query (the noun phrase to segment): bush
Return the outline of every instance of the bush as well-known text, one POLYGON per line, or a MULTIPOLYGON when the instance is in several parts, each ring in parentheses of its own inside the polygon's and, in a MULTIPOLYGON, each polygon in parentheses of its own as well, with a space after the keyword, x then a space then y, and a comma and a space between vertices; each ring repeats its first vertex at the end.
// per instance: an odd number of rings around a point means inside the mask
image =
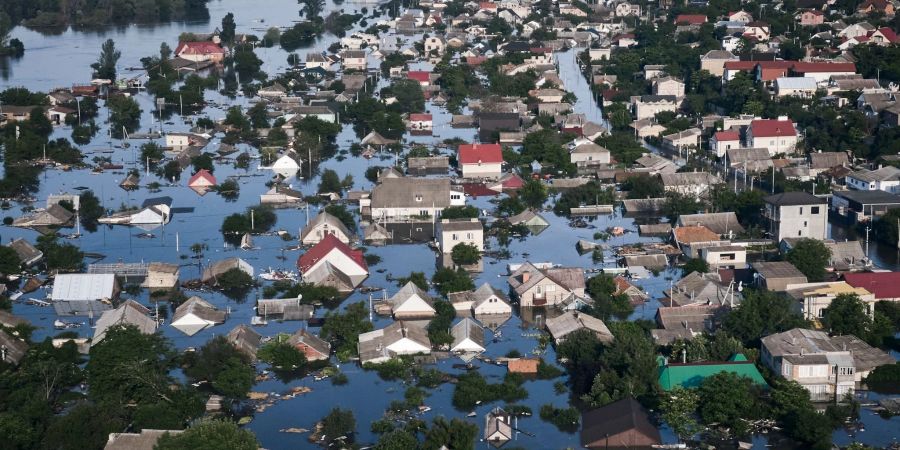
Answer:
POLYGON ((451 253, 451 258, 454 263, 458 265, 469 265, 476 264, 481 258, 481 254, 475 245, 468 243, 459 243, 452 248, 451 253))
POLYGON ((562 409, 554 407, 552 404, 546 404, 541 406, 540 413, 540 418, 545 421, 553 424, 560 430, 569 433, 577 432, 580 419, 580 412, 575 408, 571 407, 562 409))
POLYGON ((515 402, 527 398, 528 392, 521 385, 523 381, 521 377, 509 373, 502 383, 496 384, 489 384, 479 372, 469 372, 460 376, 454 390, 452 400, 454 407, 465 410, 473 408, 480 403, 488 403, 501 400, 508 402, 515 402))

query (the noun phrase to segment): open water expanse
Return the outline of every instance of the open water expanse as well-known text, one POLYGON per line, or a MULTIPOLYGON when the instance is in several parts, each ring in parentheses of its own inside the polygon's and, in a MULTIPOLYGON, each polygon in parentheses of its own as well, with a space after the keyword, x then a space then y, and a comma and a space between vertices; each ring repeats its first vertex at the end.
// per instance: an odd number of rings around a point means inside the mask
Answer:
MULTIPOLYGON (((284 250, 294 244, 274 235, 254 237, 255 250, 246 251, 225 246, 219 228, 225 216, 257 204, 273 172, 258 168, 254 159, 249 170, 235 169, 230 162, 216 165, 216 178, 239 177, 240 197, 231 203, 212 192, 200 197, 186 186, 190 168, 183 173, 181 181, 171 186, 151 173, 148 177, 135 157, 142 141, 132 141, 130 149, 121 148, 121 141, 108 139, 103 127, 90 145, 82 147, 88 159, 101 154, 125 165, 125 171, 94 174, 87 170, 67 172, 46 170, 34 207, 42 207, 47 195, 66 192, 75 193, 84 188, 93 189, 107 208, 117 209, 121 204, 137 206, 148 197, 170 196, 175 208, 194 208, 192 213, 175 213, 169 225, 151 231, 153 238, 139 237, 144 230, 130 227, 101 225, 95 233, 86 232, 75 242, 84 252, 104 254, 103 262, 163 261, 182 264, 181 281, 199 277, 196 261, 190 257, 189 245, 200 242, 209 245, 205 256, 210 262, 237 255, 254 266, 258 274, 270 267, 295 270, 300 251, 284 250), (142 186, 154 180, 165 185, 154 194, 145 189, 129 192, 117 187, 126 170, 135 166, 142 170, 142 186)), ((299 18, 296 0, 214 0, 209 4, 210 22, 121 27, 100 31, 66 31, 60 34, 44 34, 18 27, 12 35, 25 43, 26 53, 22 59, 0 60, 0 90, 17 85, 40 91, 88 82, 102 42, 111 37, 122 52, 119 69, 120 76, 132 76, 128 68, 140 66, 139 58, 156 54, 162 41, 174 48, 181 32, 211 32, 227 12, 234 12, 238 33, 262 34, 270 26, 289 26, 299 18)), ((282 401, 256 415, 248 427, 256 433, 262 445, 270 449, 313 448, 306 435, 278 432, 288 427, 310 428, 334 406, 352 409, 357 420, 357 442, 375 442, 368 424, 380 418, 391 401, 403 398, 403 382, 387 382, 351 363, 339 365, 350 381, 346 386, 333 386, 329 381, 315 382, 309 377, 284 384, 274 379, 257 384, 253 391, 282 392, 293 386, 310 386, 310 393, 282 401)), ((545 212, 551 226, 541 234, 510 243, 510 260, 484 259, 484 271, 475 278, 476 287, 485 281, 506 292, 506 264, 527 260, 598 269, 590 254, 578 255, 574 243, 610 226, 621 226, 629 232, 606 242, 609 246, 659 240, 638 237, 635 221, 618 213, 590 220, 588 228, 572 228, 567 219, 545 212)), ((387 288, 389 296, 398 288, 386 278, 405 276, 412 271, 422 271, 430 278, 436 268, 436 253, 425 244, 369 247, 367 252, 381 256, 364 285, 387 288)), ((345 151, 360 139, 348 125, 338 137, 339 155, 311 170, 305 163, 292 183, 294 187, 308 195, 315 194, 319 170, 332 168, 341 176, 352 174, 356 190, 372 188, 363 175, 368 166, 386 166, 392 161, 354 157, 345 151)), ((216 334, 223 334, 254 316, 254 299, 261 295, 261 289, 252 292, 241 302, 214 292, 192 292, 231 312, 227 322, 189 338, 166 323, 159 330, 180 349, 199 347, 216 334)), ((515 314, 499 328, 503 335, 488 345, 486 356, 495 358, 515 349, 525 354, 538 348, 533 328, 541 313, 523 312, 515 314)), ((514 445, 530 448, 579 447, 578 433, 567 434, 536 417, 521 419, 518 427, 536 436, 519 435, 514 445)), ((863 408, 862 419, 866 431, 851 435, 841 430, 834 432, 835 443, 845 444, 856 440, 881 447, 897 440, 900 418, 886 420, 863 408)), ((575 109, 597 122, 602 119, 575 62, 574 50, 557 54, 564 86, 579 97, 575 109)), ((653 298, 635 311, 631 319, 653 319, 664 289, 681 271, 672 269, 634 282, 653 298)), ((406 141, 435 144, 452 137, 473 141, 476 129, 451 129, 448 111, 428 104, 428 111, 434 114, 434 137, 410 136, 406 141)), ((552 381, 526 381, 529 397, 521 402, 536 413, 544 403, 567 407, 569 394, 555 395, 552 381)), ((39 327, 34 336, 36 341, 55 334, 53 309, 16 303, 13 311, 39 327)), ((445 384, 431 392, 425 403, 433 409, 421 416, 426 420, 439 415, 464 418, 469 411, 455 410, 451 404, 453 385, 445 384)), ((189 126, 177 115, 161 124, 155 120, 152 96, 142 92, 136 96, 144 111, 140 130, 187 131, 189 126)), ((297 235, 305 223, 318 212, 315 208, 279 210, 276 228, 297 235)), ((243 96, 232 100, 208 90, 205 98, 212 103, 199 116, 222 119, 228 106, 249 104, 243 96)), ((256 49, 266 72, 272 74, 285 70, 287 53, 277 47, 256 49)), ((295 331, 303 322, 273 322, 256 329, 265 336, 295 331)), ((36 232, 0 226, 0 237, 5 242, 20 236, 34 243, 36 232)), ((503 377, 506 368, 475 362, 482 374, 495 382, 503 377)), ((312 47, 296 51, 302 56, 308 51, 322 51, 338 38, 327 34, 312 47)), ((326 13, 340 8, 348 12, 369 5, 327 2, 326 13)), ((489 212, 494 206, 490 197, 468 198, 469 203, 489 212)), ((483 417, 496 403, 477 407, 478 417, 466 418, 483 428, 483 417)), ((876 252, 876 262, 894 268, 893 252, 876 252)), ((462 362, 451 358, 436 365, 443 372, 458 373, 451 365, 462 362)), ((369 299, 367 294, 354 293, 338 307, 369 299)), ((16 205, 1 215, 19 217, 24 205, 16 205)), ((58 127, 53 138, 71 136, 70 127, 58 127)), ((768 440, 765 435, 754 437, 755 448, 764 448, 768 440)), ((49 293, 42 289, 22 297, 43 299, 49 293)), ((376 329, 388 325, 392 319, 375 317, 376 329)), ((93 330, 86 325, 74 331, 89 337, 93 330)), ((551 347, 542 355, 547 362, 556 360, 551 347)), ((674 435, 663 429, 664 441, 674 443, 674 435)), ((219 138, 213 138, 206 151, 216 150, 219 138)), ((137 300, 152 306, 146 291, 137 300)), ((487 244, 496 250, 496 241, 487 244)))

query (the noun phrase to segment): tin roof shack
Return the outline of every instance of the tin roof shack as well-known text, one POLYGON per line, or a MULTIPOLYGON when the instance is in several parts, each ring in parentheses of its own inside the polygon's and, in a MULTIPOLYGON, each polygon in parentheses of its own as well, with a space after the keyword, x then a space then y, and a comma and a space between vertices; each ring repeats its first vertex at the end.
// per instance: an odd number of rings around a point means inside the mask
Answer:
POLYGON ((314 315, 315 309, 314 305, 302 304, 300 298, 285 298, 283 299, 257 299, 256 314, 264 318, 272 316, 277 316, 280 320, 289 321, 302 321, 311 319, 314 315))
POLYGON ((168 434, 174 435, 182 433, 184 430, 158 430, 144 429, 137 433, 110 433, 106 444, 103 450, 154 450, 158 441, 163 435, 168 434))
POLYGON ((585 411, 582 415, 581 445, 588 448, 609 449, 636 449, 651 448, 661 443, 661 436, 656 426, 651 423, 647 411, 635 400, 629 397, 596 409, 585 411))
POLYGON ((769 262, 753 262, 751 265, 758 275, 756 281, 757 286, 772 291, 787 291, 787 285, 807 283, 808 281, 805 275, 789 262, 785 261, 773 261, 769 262))
POLYGON ((103 340, 108 331, 114 327, 128 325, 136 327, 142 334, 152 334, 156 332, 157 327, 157 323, 150 315, 149 309, 133 300, 127 300, 116 309, 105 311, 97 321, 91 343, 92 346, 97 344, 103 340))
POLYGON ((523 225, 527 227, 532 234, 537 235, 544 231, 551 224, 541 215, 532 210, 528 209, 514 216, 509 217, 508 220, 511 225, 523 225))
POLYGON ((53 227, 63 227, 71 225, 74 215, 72 212, 58 204, 52 204, 45 209, 36 211, 31 214, 15 219, 12 225, 18 227, 42 228, 53 227))
POLYGON ((17 365, 24 356, 28 349, 28 344, 24 341, 8 333, 4 330, 0 328, 0 361, 8 364, 17 365))
POLYGON ((395 357, 404 355, 431 354, 431 342, 425 329, 404 321, 397 321, 384 328, 365 333, 359 335, 358 351, 361 364, 371 363, 376 364, 385 362, 395 357))
POLYGON ((263 194, 260 195, 260 203, 263 204, 273 205, 277 207, 282 206, 289 206, 302 205, 304 202, 304 198, 303 193, 282 185, 276 184, 263 194))
POLYGON ((773 334, 761 339, 761 361, 775 373, 789 380, 797 381, 809 391, 812 398, 817 401, 830 399, 835 396, 835 384, 839 397, 854 390, 857 384, 867 377, 872 370, 880 365, 894 364, 895 360, 888 353, 870 346, 856 336, 850 335, 829 337, 825 331, 796 328, 785 332, 773 334))
POLYGON ((433 299, 428 293, 424 291, 411 281, 409 281, 396 293, 388 300, 394 317, 397 320, 430 318, 435 316, 436 312, 433 299))
POLYGON ((670 363, 663 357, 659 357, 659 372, 658 381, 663 390, 670 391, 676 387, 693 388, 699 387, 705 379, 713 375, 724 372, 729 372, 752 379, 753 383, 767 389, 767 384, 753 362, 747 360, 744 355, 739 353, 732 356, 729 361, 721 362, 670 363))
POLYGON ((330 357, 331 349, 330 343, 310 333, 305 329, 300 329, 290 336, 287 342, 296 348, 305 355, 307 361, 315 361, 326 360, 330 357))
POLYGON ((734 212, 722 212, 718 213, 711 213, 691 214, 679 215, 677 222, 677 226, 702 226, 721 236, 733 236, 744 232, 745 230, 740 224, 736 215, 734 212))
POLYGON ((334 216, 324 211, 322 211, 302 229, 300 237, 301 243, 305 245, 314 245, 322 241, 326 235, 332 235, 345 244, 349 244, 355 237, 355 233, 351 232, 341 220, 334 216))
POLYGON ((168 290, 176 287, 180 277, 180 268, 178 265, 158 262, 153 262, 149 264, 147 271, 147 276, 141 286, 154 290, 168 290))
POLYGON ((225 311, 220 311, 212 304, 198 297, 193 296, 176 308, 175 313, 172 318, 172 326, 189 336, 191 336, 205 329, 225 322, 227 315, 225 311))
POLYGON ((59 274, 54 278, 53 288, 50 296, 55 310, 58 315, 97 315, 112 308, 112 303, 117 299, 120 292, 120 287, 114 274, 59 274))
POLYGON ((662 303, 671 306, 713 305, 718 306, 738 304, 742 301, 742 294, 735 289, 729 290, 729 283, 723 280, 718 272, 702 273, 694 271, 688 274, 676 282, 671 289, 665 291, 667 299, 660 300, 662 303))
POLYGON ((240 351, 250 357, 254 362, 257 358, 257 352, 260 346, 263 337, 251 327, 245 324, 240 324, 231 330, 226 336, 227 340, 240 351))
POLYGON ((9 247, 13 249, 16 253, 23 266, 29 267, 40 262, 43 258, 43 252, 38 249, 28 242, 21 238, 17 238, 9 243, 9 247))
POLYGON ((587 314, 577 311, 569 311, 557 317, 546 320, 546 327, 557 344, 561 343, 567 336, 573 332, 584 329, 591 330, 602 343, 611 343, 614 339, 613 335, 603 321, 587 314))

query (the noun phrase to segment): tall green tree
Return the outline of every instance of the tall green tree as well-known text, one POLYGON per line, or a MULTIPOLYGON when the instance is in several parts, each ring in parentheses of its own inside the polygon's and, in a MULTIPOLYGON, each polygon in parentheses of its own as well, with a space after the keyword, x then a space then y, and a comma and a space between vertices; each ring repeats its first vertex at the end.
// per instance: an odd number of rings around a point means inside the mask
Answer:
POLYGON ((90 66, 94 69, 94 76, 101 79, 116 80, 116 75, 117 71, 116 66, 121 56, 121 52, 116 49, 115 42, 111 39, 107 39, 102 45, 100 55, 97 62, 94 63, 90 66))
POLYGON ((541 209, 548 198, 548 194, 546 186, 541 181, 533 179, 529 179, 518 192, 521 199, 528 207, 535 209, 541 209))
POLYGON ((325 4, 324 0, 298 0, 298 3, 302 5, 301 13, 305 15, 307 20, 313 21, 317 19, 321 20, 321 16, 323 9, 324 11, 325 4))
POLYGON ((748 424, 747 420, 756 418, 759 407, 757 400, 761 394, 757 386, 748 378, 729 372, 721 372, 705 379, 699 389, 699 407, 700 417, 706 425, 716 424, 720 428, 732 430, 735 436, 744 436, 748 430, 748 424))
POLYGON ((746 289, 743 292, 744 298, 740 305, 730 311, 723 320, 723 327, 728 333, 742 341, 745 346, 758 349, 761 337, 799 327, 804 327, 809 324, 795 311, 791 300, 775 292, 746 289))
POLYGON ((229 12, 223 18, 221 24, 222 26, 219 37, 223 43, 228 44, 232 44, 235 38, 236 26, 233 13, 229 12))
POLYGON ((155 450, 180 450, 184 449, 203 450, 218 450, 222 449, 237 450, 257 450, 260 446, 256 438, 251 431, 239 427, 234 422, 222 420, 204 420, 197 423, 182 433, 176 434, 164 434, 156 444, 155 450))
POLYGON ((831 250, 827 248, 822 241, 806 238, 798 240, 786 255, 786 260, 795 266, 805 275, 810 282, 820 282, 824 280, 827 273, 826 268, 831 256, 831 250))
POLYGON ((699 395, 696 390, 688 389, 678 386, 664 395, 660 407, 663 419, 669 426, 679 439, 683 441, 689 439, 700 430, 696 418, 696 413, 699 402, 699 395))

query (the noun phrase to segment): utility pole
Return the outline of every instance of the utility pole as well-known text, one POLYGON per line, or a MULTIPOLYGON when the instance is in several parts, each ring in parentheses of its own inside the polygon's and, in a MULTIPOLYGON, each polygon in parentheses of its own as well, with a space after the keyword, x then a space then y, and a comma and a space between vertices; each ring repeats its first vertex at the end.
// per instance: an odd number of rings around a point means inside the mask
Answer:
POLYGON ((866 242, 865 240, 866 245, 865 252, 866 258, 869 258, 869 237, 870 227, 867 221, 866 230, 865 228, 866 234, 866 242))
POLYGON ((255 210, 251 209, 251 232, 254 228, 255 230, 255 218, 254 211, 255 210))

